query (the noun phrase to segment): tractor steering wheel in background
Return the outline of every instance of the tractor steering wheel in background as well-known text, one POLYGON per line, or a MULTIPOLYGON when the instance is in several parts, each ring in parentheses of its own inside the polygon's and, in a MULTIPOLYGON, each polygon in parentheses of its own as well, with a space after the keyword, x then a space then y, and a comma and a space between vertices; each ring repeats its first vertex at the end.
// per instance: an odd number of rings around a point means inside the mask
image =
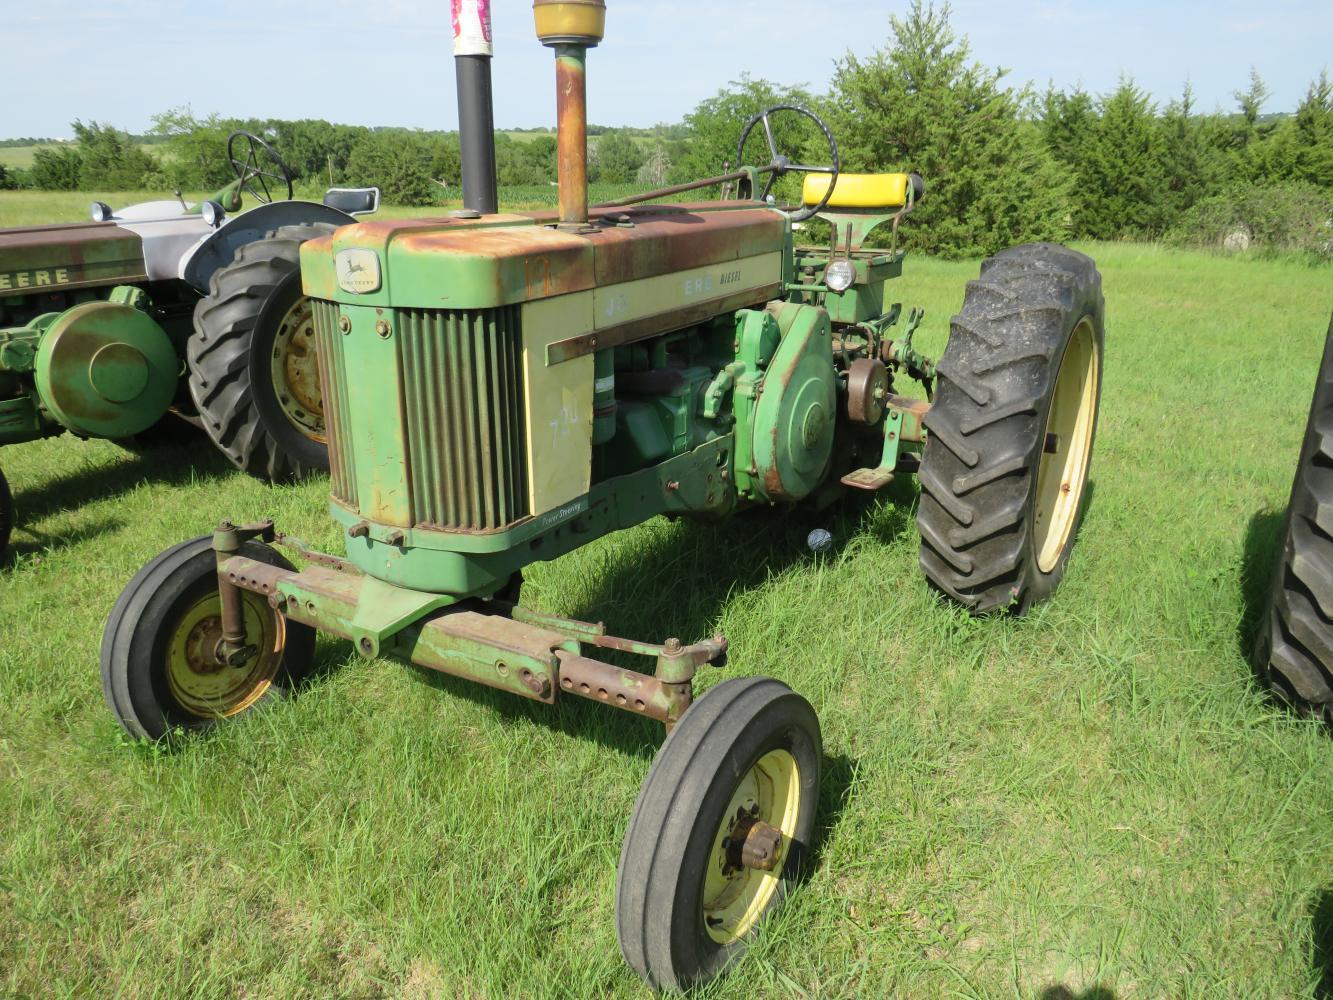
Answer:
POLYGON ((800 222, 815 216, 826 206, 832 195, 840 170, 840 159, 836 141, 830 129, 817 115, 807 109, 794 105, 775 105, 757 114, 749 120, 742 132, 738 146, 737 163, 742 163, 745 144, 756 125, 762 121, 772 160, 762 171, 769 171, 769 178, 758 200, 765 200, 771 191, 777 179, 790 171, 831 174, 830 179, 823 197, 817 205, 784 212, 792 222, 800 222), (827 139, 831 155, 831 165, 821 166, 795 164, 778 150, 770 121, 770 115, 780 111, 788 111, 800 114, 812 120, 819 128, 827 139))
POLYGON ((248 192, 262 203, 269 203, 274 200, 268 184, 271 179, 286 187, 286 199, 291 200, 293 196, 291 172, 272 147, 261 138, 245 131, 236 131, 229 136, 227 142, 227 157, 240 182, 240 188, 248 192), (238 151, 236 142, 242 138, 246 144, 238 151))

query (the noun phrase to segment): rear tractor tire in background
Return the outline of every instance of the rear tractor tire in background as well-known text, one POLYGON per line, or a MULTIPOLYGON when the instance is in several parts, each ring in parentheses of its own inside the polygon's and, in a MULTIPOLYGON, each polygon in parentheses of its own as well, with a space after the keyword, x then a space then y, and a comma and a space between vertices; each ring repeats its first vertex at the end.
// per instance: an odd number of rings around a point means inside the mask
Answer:
POLYGON ((1278 565, 1256 641, 1255 663, 1277 697, 1300 712, 1333 724, 1333 323, 1330 325, 1283 527, 1278 565))
POLYGON ((932 585, 977 615, 999 610, 1023 614, 1054 591, 1064 573, 1082 513, 1099 408, 1104 348, 1104 304, 1099 273, 1090 257, 1056 244, 1032 244, 1005 250, 983 263, 979 279, 969 283, 961 312, 953 318, 948 345, 938 366, 939 388, 924 422, 928 433, 920 471, 920 565, 932 585))
POLYGON ((9 485, 2 472, 0 472, 0 565, 3 565, 7 557, 9 543, 15 519, 15 507, 9 485))
MULTIPOLYGON (((247 590, 241 593, 247 641, 255 650, 241 665, 222 665, 214 655, 222 636, 216 555, 209 535, 178 544, 155 557, 128 584, 114 605, 105 628, 101 648, 101 679, 106 703, 126 733, 134 739, 161 740, 176 732, 204 730, 257 709, 270 700, 290 692, 313 666, 314 630, 281 616, 263 597, 247 590)), ((295 568, 271 547, 252 540, 243 544, 240 555, 285 569, 295 568)))
POLYGON ((194 315, 195 330, 187 345, 190 391, 209 437, 235 465, 255 477, 275 482, 298 480, 317 470, 328 470, 327 446, 310 301, 302 294, 298 253, 303 242, 331 233, 335 227, 323 223, 285 226, 239 249, 233 261, 212 274, 208 295, 197 304, 194 315))

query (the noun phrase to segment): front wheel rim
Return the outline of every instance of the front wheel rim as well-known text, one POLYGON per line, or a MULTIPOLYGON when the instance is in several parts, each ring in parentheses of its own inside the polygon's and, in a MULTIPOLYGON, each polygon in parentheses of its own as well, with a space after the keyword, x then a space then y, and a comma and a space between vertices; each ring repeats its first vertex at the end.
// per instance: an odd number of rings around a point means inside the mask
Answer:
POLYGON ((1059 366, 1043 435, 1033 517, 1034 544, 1039 571, 1049 573, 1055 569, 1068 545, 1077 517, 1086 481, 1097 414, 1100 367, 1100 354, 1091 319, 1085 316, 1071 333, 1059 366))
POLYGON ((735 788, 715 834, 705 874, 701 906, 704 927, 712 940, 725 946, 744 938, 773 903, 781 885, 785 854, 771 872, 745 868, 733 869, 728 864, 728 839, 742 811, 780 831, 784 853, 794 841, 802 804, 802 791, 799 766, 789 750, 779 749, 765 754, 745 774, 735 788))
POLYGON ((247 642, 255 646, 258 651, 238 668, 219 663, 215 655, 222 637, 220 596, 214 591, 198 599, 179 616, 170 631, 166 649, 166 680, 171 696, 183 711, 199 719, 222 719, 237 715, 251 707, 270 690, 282 661, 285 638, 285 621, 255 595, 245 591, 242 597, 247 642))
POLYGON ((282 314, 274 340, 270 368, 273 388, 278 405, 287 420, 305 437, 320 444, 327 444, 313 317, 313 308, 309 298, 302 295, 282 314))

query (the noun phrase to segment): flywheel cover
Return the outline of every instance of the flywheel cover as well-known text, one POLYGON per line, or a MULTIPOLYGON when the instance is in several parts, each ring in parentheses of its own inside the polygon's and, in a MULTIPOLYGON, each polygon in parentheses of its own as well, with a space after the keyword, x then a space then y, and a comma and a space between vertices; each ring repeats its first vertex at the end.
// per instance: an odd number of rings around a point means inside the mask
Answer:
POLYGON ((61 424, 75 433, 90 437, 123 438, 145 431, 163 416, 175 396, 181 363, 167 335, 149 315, 131 306, 97 300, 75 306, 59 315, 44 332, 36 357, 36 382, 42 403, 61 424))
POLYGON ((822 481, 831 457, 836 419, 836 384, 830 344, 830 323, 824 309, 802 304, 786 304, 777 317, 783 337, 766 373, 753 420, 753 452, 757 474, 754 478, 756 491, 765 499, 772 501, 795 501, 808 496, 822 481))

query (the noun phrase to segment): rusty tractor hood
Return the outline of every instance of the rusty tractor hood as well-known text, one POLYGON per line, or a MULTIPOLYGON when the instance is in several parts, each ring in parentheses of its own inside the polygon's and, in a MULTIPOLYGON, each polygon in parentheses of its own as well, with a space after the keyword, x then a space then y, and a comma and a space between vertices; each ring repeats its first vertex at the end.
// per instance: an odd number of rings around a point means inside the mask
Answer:
POLYGON ((359 305, 405 308, 486 309, 702 267, 784 249, 788 231, 784 216, 759 202, 708 202, 692 204, 657 204, 592 211, 587 231, 553 229, 554 212, 501 214, 466 220, 450 218, 372 221, 343 227, 328 237, 308 241, 301 250, 303 288, 311 297, 359 305), (339 286, 337 260, 348 250, 373 251, 380 270, 378 287, 356 295, 339 286))
POLYGON ((89 222, 0 229, 0 296, 143 282, 147 279, 142 238, 133 231, 111 222, 101 223, 89 222))

